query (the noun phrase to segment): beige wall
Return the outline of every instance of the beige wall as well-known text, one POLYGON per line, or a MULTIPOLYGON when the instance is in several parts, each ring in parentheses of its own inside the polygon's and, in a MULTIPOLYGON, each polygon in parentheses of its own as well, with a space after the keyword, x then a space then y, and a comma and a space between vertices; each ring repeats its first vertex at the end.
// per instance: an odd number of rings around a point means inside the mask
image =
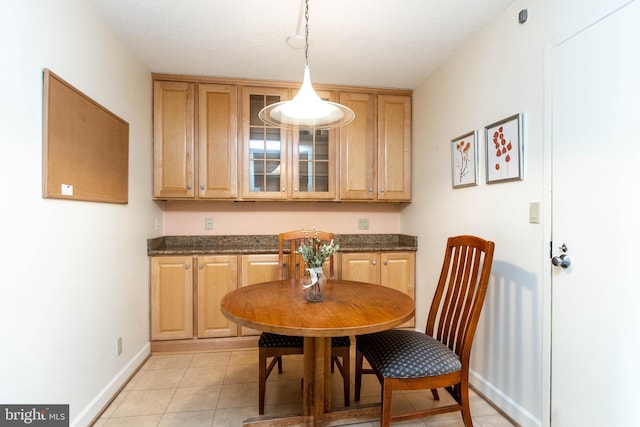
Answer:
POLYGON ((148 260, 146 254, 146 238, 154 237, 153 218, 162 212, 151 199, 151 75, 106 24, 88 0, 30 0, 25 1, 2 1, 0 8, 0 50, 2 54, 1 79, 4 83, 0 104, 0 177, 3 184, 3 228, 0 247, 0 262, 3 274, 0 283, 0 322, 3 342, 0 354, 0 402, 24 404, 70 404, 70 426, 87 426, 149 352, 148 260), (129 123, 129 205, 42 199, 42 97, 44 68, 48 68, 90 97, 129 123), (117 357, 117 337, 122 337, 123 353, 117 357))
POLYGON ((164 202, 163 235, 229 235, 278 234, 279 232, 303 228, 310 229, 315 225, 318 229, 331 231, 337 234, 372 233, 399 233, 401 228, 400 213, 406 206, 397 204, 355 203, 300 203, 262 202, 222 203, 164 202), (358 230, 358 222, 359 218, 369 219, 369 230, 358 230), (205 230, 205 220, 208 216, 213 219, 213 230, 205 230))
POLYGON ((519 423, 524 426, 548 425, 550 406, 549 377, 549 288, 550 189, 549 170, 545 162, 548 143, 545 139, 544 104, 545 82, 544 54, 546 46, 589 24, 626 1, 584 0, 517 0, 414 91, 413 103, 413 185, 426 191, 414 192, 413 203, 402 212, 402 231, 417 234, 420 244, 416 264, 417 325, 423 325, 441 265, 443 251, 447 236, 470 233, 482 236, 496 242, 492 280, 475 340, 472 361, 471 383, 519 423), (524 113, 524 181, 486 185, 484 126, 517 113, 524 113), (480 184, 476 187, 451 189, 451 139, 473 130, 479 131, 480 184), (529 206, 531 202, 542 202, 543 216, 540 224, 529 224, 529 206), (524 24, 518 24, 518 11, 528 9, 529 20, 524 24))

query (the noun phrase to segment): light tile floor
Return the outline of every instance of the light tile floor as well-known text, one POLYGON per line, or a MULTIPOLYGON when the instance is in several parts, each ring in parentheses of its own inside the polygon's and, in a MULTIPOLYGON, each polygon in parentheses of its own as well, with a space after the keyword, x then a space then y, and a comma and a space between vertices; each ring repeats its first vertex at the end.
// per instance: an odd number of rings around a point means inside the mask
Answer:
MULTIPOLYGON (((241 426, 244 419, 258 416, 258 350, 238 350, 151 356, 113 401, 93 426, 98 427, 126 426, 137 427, 155 426, 160 427, 241 426)), ((285 356, 283 374, 273 372, 267 381, 265 415, 300 414, 301 398, 302 355, 285 356)), ((471 405, 474 427, 501 427, 514 425, 504 417, 478 395, 472 392, 471 405)), ((395 392, 393 402, 393 412, 434 404, 430 391, 422 392, 395 392)), ((380 386, 374 375, 364 375, 361 402, 353 402, 354 352, 352 348, 351 407, 380 401, 380 386)), ((403 422, 398 425, 416 427, 453 427, 464 426, 459 413, 451 413, 427 418, 403 422)), ((344 408, 341 377, 337 371, 333 374, 332 387, 334 409, 344 408)), ((440 404, 446 404, 451 397, 442 390, 440 404)), ((363 427, 380 426, 378 421, 356 425, 363 427)))

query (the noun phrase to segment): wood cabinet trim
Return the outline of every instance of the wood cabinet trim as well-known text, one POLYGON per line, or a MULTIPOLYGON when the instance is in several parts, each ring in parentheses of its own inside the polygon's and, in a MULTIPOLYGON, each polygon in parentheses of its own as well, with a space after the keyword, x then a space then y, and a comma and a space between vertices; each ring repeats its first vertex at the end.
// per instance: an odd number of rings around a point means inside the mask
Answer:
MULTIPOLYGON (((177 74, 152 73, 153 81, 176 81, 196 83, 204 83, 227 84, 250 87, 269 87, 290 89, 297 91, 300 87, 301 81, 294 82, 288 81, 229 78, 206 76, 183 75, 177 74)), ((396 88, 383 88, 359 86, 341 85, 336 85, 313 82, 314 90, 341 91, 367 93, 371 93, 407 96, 411 96, 414 91, 410 89, 396 88)))

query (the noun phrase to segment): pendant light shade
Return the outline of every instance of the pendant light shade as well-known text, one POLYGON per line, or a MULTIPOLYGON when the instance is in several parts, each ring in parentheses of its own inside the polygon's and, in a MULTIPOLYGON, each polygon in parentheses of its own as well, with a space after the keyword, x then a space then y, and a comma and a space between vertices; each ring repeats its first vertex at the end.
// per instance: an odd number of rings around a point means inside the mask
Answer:
POLYGON ((355 117, 354 112, 347 107, 338 103, 322 100, 315 91, 311 83, 308 55, 308 34, 309 30, 308 19, 308 0, 306 0, 305 15, 306 22, 305 39, 305 66, 302 87, 293 99, 268 105, 259 112, 259 118, 268 125, 279 127, 305 130, 314 129, 329 129, 343 126, 351 122, 355 117))

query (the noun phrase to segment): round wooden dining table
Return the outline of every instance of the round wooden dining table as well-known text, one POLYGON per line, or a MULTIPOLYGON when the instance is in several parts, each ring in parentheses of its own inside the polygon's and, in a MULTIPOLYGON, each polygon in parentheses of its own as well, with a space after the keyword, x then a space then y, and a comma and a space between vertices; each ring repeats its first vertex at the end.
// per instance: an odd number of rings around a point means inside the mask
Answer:
MULTIPOLYGON (((351 336, 377 332, 399 326, 413 317, 416 304, 411 297, 397 290, 379 285, 352 281, 328 280, 323 302, 307 302, 299 280, 291 279, 255 284, 239 288, 225 295, 221 303, 221 310, 226 317, 244 326, 267 332, 304 337, 303 421, 307 425, 320 426, 330 421, 334 426, 342 414, 347 420, 359 419, 354 411, 339 411, 345 414, 331 413, 331 389, 330 385, 331 337, 340 336, 351 336)), ((260 425, 259 419, 244 425, 260 425)), ((291 425, 291 420, 283 420, 282 425, 291 425)), ((264 425, 277 425, 273 419, 264 425)))

